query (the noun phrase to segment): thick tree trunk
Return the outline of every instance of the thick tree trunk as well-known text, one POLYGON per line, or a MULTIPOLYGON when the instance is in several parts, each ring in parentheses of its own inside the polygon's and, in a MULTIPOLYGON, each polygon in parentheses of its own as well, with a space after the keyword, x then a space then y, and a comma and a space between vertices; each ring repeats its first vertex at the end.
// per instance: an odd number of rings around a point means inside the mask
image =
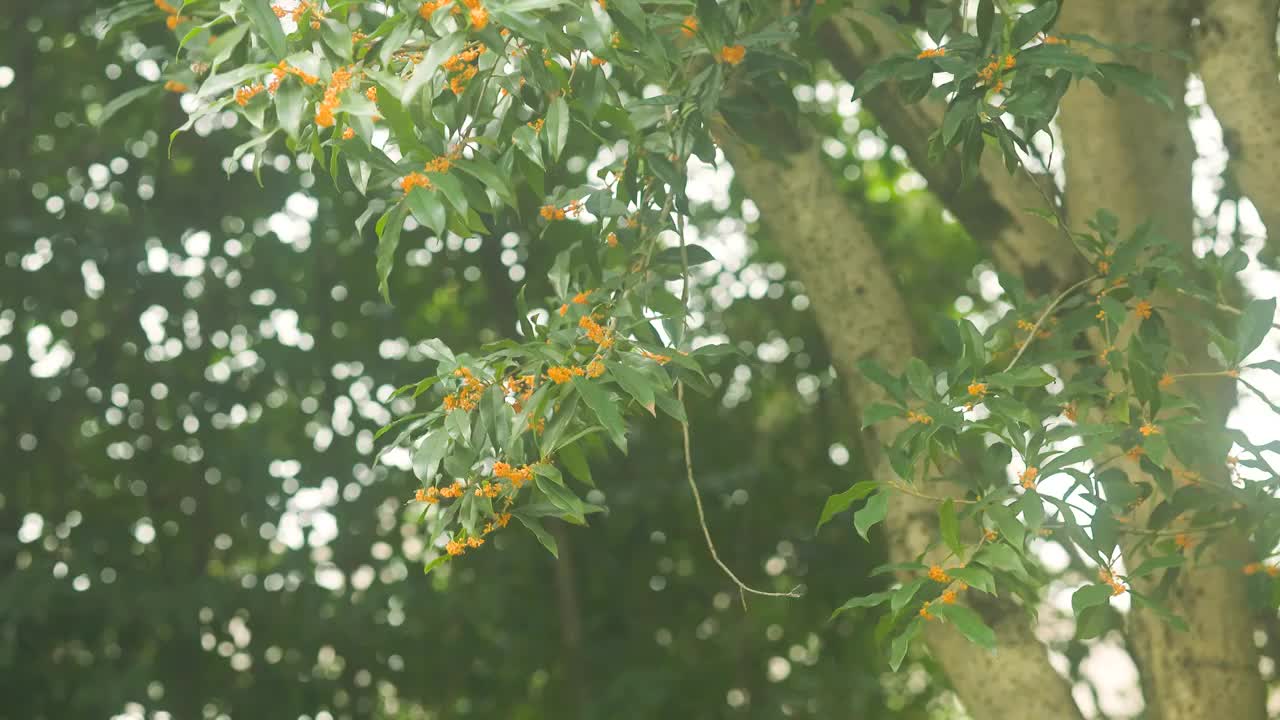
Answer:
MULTIPOLYGON (((854 409, 885 398, 878 386, 864 380, 855 368, 859 360, 870 357, 889 368, 900 369, 915 350, 914 329, 910 327, 904 301, 869 232, 835 184, 814 143, 801 139, 791 151, 776 159, 764 159, 748 149, 725 143, 726 151, 745 190, 759 204, 762 222, 780 243, 813 300, 819 322, 854 409)), ((1045 648, 1034 636, 1023 611, 1012 603, 998 602, 979 608, 997 632, 999 651, 992 655, 973 645, 951 627, 930 623, 925 633, 926 642, 969 712, 980 720, 1081 720, 1067 684, 1049 664, 1045 648)), ((937 536, 937 507, 928 501, 895 492, 886 523, 891 558, 895 561, 915 560, 937 536)), ((875 478, 886 482, 896 477, 877 446, 891 441, 898 428, 877 425, 877 436, 868 442, 867 453, 875 478)), ((936 480, 929 485, 933 492, 947 493, 946 483, 936 480)), ((787 130, 792 138, 802 135, 795 130, 787 130)))
MULTIPOLYGON (((1060 120, 1066 149, 1067 203, 1071 224, 1079 226, 1099 209, 1107 209, 1119 216, 1123 232, 1150 218, 1190 256, 1194 216, 1191 200, 1191 168, 1195 153, 1182 104, 1188 69, 1182 61, 1162 53, 1135 54, 1122 59, 1156 76, 1176 105, 1172 112, 1124 92, 1107 98, 1091 84, 1079 84, 1068 93, 1060 120)), ((1134 611, 1130 617, 1132 645, 1142 672, 1150 715, 1161 720, 1199 720, 1204 718, 1265 719, 1264 691, 1258 669, 1243 579, 1237 570, 1243 562, 1240 540, 1229 538, 1184 569, 1168 601, 1171 610, 1188 620, 1190 633, 1177 633, 1151 612, 1134 611)), ((1065 4, 1061 24, 1065 31, 1087 33, 1107 43, 1122 44, 1145 42, 1161 49, 1187 51, 1191 22, 1184 3, 1175 0, 1117 3, 1110 0, 1078 0, 1065 4)), ((1176 310, 1185 300, 1167 293, 1153 300, 1165 310, 1175 342, 1192 363, 1209 363, 1203 336, 1186 322, 1179 322, 1176 310)), ((1195 389, 1208 409, 1205 415, 1223 420, 1233 395, 1224 395, 1221 387, 1203 386, 1195 389)), ((1154 495, 1138 512, 1138 521, 1150 513, 1159 498, 1154 495)), ((1145 480, 1137 467, 1128 467, 1132 480, 1145 480)), ((1203 472, 1223 471, 1210 462, 1203 472)))
POLYGON ((1276 28, 1280 0, 1211 0, 1206 3, 1195 33, 1199 67, 1208 99, 1223 127, 1230 158, 1230 167, 1241 188, 1254 204, 1267 228, 1270 247, 1280 251, 1280 199, 1275 195, 1280 188, 1280 123, 1275 122, 1280 115, 1280 60, 1277 55, 1276 28))

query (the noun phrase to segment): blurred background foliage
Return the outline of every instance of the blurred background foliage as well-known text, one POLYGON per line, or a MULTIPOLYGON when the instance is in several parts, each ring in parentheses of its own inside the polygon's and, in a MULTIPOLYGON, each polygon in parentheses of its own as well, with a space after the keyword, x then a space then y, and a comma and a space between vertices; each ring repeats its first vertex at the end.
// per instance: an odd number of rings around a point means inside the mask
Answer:
MULTIPOLYGON (((862 478, 856 440, 802 287, 790 277, 727 166, 695 168, 695 227, 720 261, 703 267, 693 307, 696 332, 736 343, 743 352, 717 368, 714 394, 690 400, 696 466, 721 554, 746 580, 783 590, 804 583, 804 601, 752 600, 747 610, 707 555, 684 480, 676 424, 658 420, 639 426, 629 457, 601 445, 591 459, 598 500, 612 509, 585 528, 558 525, 559 562, 523 533, 497 536, 491 547, 424 577, 420 561, 427 542, 403 506, 417 484, 402 468, 375 465, 374 431, 406 407, 385 402, 393 388, 428 374, 418 343, 433 336, 464 349, 513 331, 513 296, 526 278, 541 278, 554 255, 513 231, 468 239, 406 232, 390 307, 376 293, 373 228, 355 224, 365 205, 352 190, 276 147, 264 153, 260 184, 232 155, 237 141, 215 114, 169 145, 168 132, 184 122, 183 98, 154 82, 172 54, 163 26, 140 26, 99 38, 93 1, 12 2, 0 22, 0 411, 0 718, 603 718, 952 717, 954 703, 920 665, 896 677, 883 672, 871 618, 852 612, 829 624, 828 614, 849 596, 879 590, 882 548, 860 542, 846 521, 812 532, 824 497, 862 478), (112 98, 146 85, 156 87, 96 128, 90 122, 112 98)), ((919 321, 984 305, 978 252, 839 84, 822 78, 795 90, 801 105, 828 133, 823 147, 893 260, 919 321)), ((599 148, 575 147, 580 172, 599 148)))

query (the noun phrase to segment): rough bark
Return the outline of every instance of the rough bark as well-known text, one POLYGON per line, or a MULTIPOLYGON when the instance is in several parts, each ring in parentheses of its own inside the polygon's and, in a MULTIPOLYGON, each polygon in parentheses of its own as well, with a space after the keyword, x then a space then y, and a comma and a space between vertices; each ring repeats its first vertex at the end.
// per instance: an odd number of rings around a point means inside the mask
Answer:
MULTIPOLYGON (((934 102, 905 104, 890 83, 867 93, 863 103, 892 142, 905 150, 913 167, 926 179, 930 189, 977 241, 986 247, 1002 270, 1021 276, 1032 293, 1047 293, 1067 285, 1079 276, 1080 268, 1076 258, 1062 252, 1060 235, 1042 220, 1026 213, 1024 209, 1044 206, 1043 196, 1026 173, 1010 175, 996 153, 984 153, 978 179, 962 186, 959 154, 951 152, 939 161, 929 159, 928 139, 940 126, 944 107, 934 102)), ((905 47, 894 28, 877 16, 852 6, 829 20, 816 34, 825 56, 845 79, 857 86, 858 78, 869 65, 905 47)), ((1051 180, 1046 177, 1038 179, 1050 195, 1056 194, 1051 180)))
POLYGON ((1209 0, 1205 4, 1195 36, 1199 68, 1209 102, 1222 125, 1230 157, 1230 168, 1244 193, 1251 199, 1267 228, 1270 247, 1280 249, 1280 201, 1275 197, 1280 185, 1280 125, 1275 121, 1280 115, 1280 59, 1277 54, 1276 27, 1280 0, 1209 0))
MULTIPOLYGON (((1078 227, 1099 208, 1111 209, 1128 229, 1149 218, 1190 254, 1194 214, 1191 204, 1191 164, 1195 156, 1182 101, 1187 74, 1186 64, 1167 54, 1147 53, 1121 58, 1156 76, 1176 103, 1173 112, 1150 104, 1127 92, 1108 98, 1090 84, 1078 84, 1067 95, 1060 120, 1065 145, 1069 220, 1078 227)), ((1192 631, 1177 634, 1151 612, 1134 611, 1129 618, 1133 649, 1142 672, 1149 716, 1163 720, 1189 720, 1215 717, 1257 720, 1266 717, 1262 682, 1258 673, 1244 584, 1238 572, 1238 540, 1229 538, 1198 562, 1184 569, 1167 602, 1171 610, 1186 619, 1192 631)), ((1117 3, 1112 0, 1076 0, 1065 5, 1060 25, 1065 32, 1085 33, 1113 44, 1145 42, 1162 49, 1188 50, 1190 24, 1183 1, 1175 0, 1117 3)), ((1156 297, 1156 305, 1166 309, 1175 343, 1194 363, 1205 357, 1203 340, 1184 323, 1178 323, 1176 298, 1156 297)), ((1205 386, 1197 390, 1210 407, 1221 406, 1220 389, 1205 386)), ((1142 472, 1130 467, 1130 475, 1142 472)))
MULTIPOLYGON (((794 146, 769 159, 727 141, 724 148, 741 183, 760 208, 762 222, 781 247, 813 300, 818 320, 854 409, 885 398, 877 386, 862 379, 855 366, 863 358, 873 358, 888 368, 900 369, 916 348, 902 297, 872 238, 822 162, 817 146, 792 129, 787 137, 800 138, 794 146), (786 194, 777 193, 779 187, 789 188, 786 194)), ((1067 684, 1049 664, 1045 647, 1035 638, 1022 610, 1012 603, 1002 602, 979 608, 997 632, 999 652, 985 653, 947 626, 930 622, 925 640, 971 715, 980 720, 1081 720, 1067 684)), ((895 492, 886 522, 891 558, 895 561, 915 560, 936 537, 937 507, 928 501, 895 492)), ((897 428, 877 426, 878 437, 868 439, 867 453, 875 478, 887 481, 895 476, 877 447, 891 441, 897 428)), ((947 487, 935 480, 930 489, 945 494, 947 487)))

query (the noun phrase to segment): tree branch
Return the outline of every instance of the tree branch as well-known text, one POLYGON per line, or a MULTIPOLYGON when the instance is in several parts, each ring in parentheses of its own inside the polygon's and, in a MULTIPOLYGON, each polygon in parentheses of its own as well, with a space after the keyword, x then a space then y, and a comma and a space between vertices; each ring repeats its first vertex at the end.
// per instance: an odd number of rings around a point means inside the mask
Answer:
MULTIPOLYGON (((1172 112, 1124 91, 1107 98, 1091 83, 1079 83, 1068 92, 1060 118, 1065 148, 1070 219, 1076 223, 1103 207, 1111 210, 1130 228, 1151 217, 1190 259, 1194 212, 1191 203, 1191 163, 1196 157, 1182 101, 1188 68, 1169 53, 1134 53, 1118 58, 1156 77, 1176 105, 1172 112)), ((1258 672, 1244 583, 1239 571, 1241 543, 1229 535, 1215 542, 1194 564, 1182 568, 1167 601, 1171 610, 1186 619, 1191 631, 1179 634, 1153 612, 1137 610, 1129 616, 1133 652, 1142 673, 1149 715, 1160 720, 1196 720, 1215 717, 1259 720, 1266 717, 1262 682, 1258 672)), ((1065 4, 1058 27, 1065 32, 1084 33, 1116 46, 1144 42, 1162 50, 1188 50, 1190 25, 1183 0, 1147 0, 1118 3, 1113 0, 1075 0, 1065 4)), ((1152 300, 1175 311, 1165 314, 1175 345, 1193 364, 1205 357, 1203 332, 1176 311, 1194 301, 1166 290, 1152 300)), ((1224 421, 1235 394, 1207 383, 1193 389, 1207 417, 1224 421)), ((1135 523, 1145 527, 1147 517, 1162 497, 1158 493, 1141 507, 1135 523)), ((1121 461, 1121 468, 1136 482, 1146 475, 1136 463, 1121 461)), ((1124 551, 1128 565, 1136 565, 1130 542, 1124 551)), ((1221 470, 1220 459, 1216 467, 1195 468, 1204 474, 1221 470)), ((1109 53, 1091 52, 1099 60, 1111 60, 1109 53)), ((1137 583, 1139 591, 1150 590, 1147 580, 1137 583)))
MULTIPOLYGON (((883 391, 856 373, 856 362, 868 356, 890 368, 901 368, 912 355, 916 344, 903 299, 869 232, 835 184, 814 143, 801 129, 784 129, 797 142, 774 159, 764 159, 755 150, 728 140, 721 143, 748 195, 759 204, 762 223, 782 248, 813 300, 817 316, 852 406, 861 408, 883 398, 883 391)), ((1000 654, 982 653, 950 626, 930 622, 925 634, 926 642, 972 716, 984 720, 1081 720, 1067 684, 1049 664, 1045 647, 1036 639, 1023 611, 1009 601, 993 601, 976 607, 996 630, 1000 654)), ((891 558, 895 561, 915 560, 938 535, 936 509, 930 500, 895 493, 886 523, 891 558)), ((864 443, 874 478, 886 483, 897 479, 879 445, 890 442, 899 430, 888 423, 876 425, 877 436, 864 443)), ((960 494, 947 483, 934 479, 942 494, 960 494)))
POLYGON ((1222 125, 1230 157, 1230 167, 1241 188, 1254 204, 1267 228, 1270 248, 1280 249, 1280 200, 1274 196, 1280 185, 1280 125, 1275 121, 1280 115, 1280 59, 1277 54, 1276 29, 1280 0, 1213 0, 1206 3, 1195 36, 1195 47, 1208 100, 1222 125))
MULTIPOLYGON (((932 102, 904 104, 892 83, 882 85, 864 96, 864 105, 875 117, 891 141, 905 150, 913 166, 926 180, 930 189, 978 242, 986 247, 1002 270, 1021 276, 1030 292, 1044 294, 1058 290, 1082 276, 1079 262, 1062 254, 1054 228, 1023 211, 1041 205, 1041 192, 1057 191, 1050 178, 1038 178, 1039 188, 1023 177, 1010 175, 995 153, 986 153, 980 167, 980 178, 962 186, 959 154, 951 150, 938 163, 930 159, 928 150, 929 138, 940 126, 944 107, 932 102)), ((882 58, 905 47, 894 28, 878 16, 849 7, 817 30, 817 41, 836 70, 855 87, 864 70, 882 58)))

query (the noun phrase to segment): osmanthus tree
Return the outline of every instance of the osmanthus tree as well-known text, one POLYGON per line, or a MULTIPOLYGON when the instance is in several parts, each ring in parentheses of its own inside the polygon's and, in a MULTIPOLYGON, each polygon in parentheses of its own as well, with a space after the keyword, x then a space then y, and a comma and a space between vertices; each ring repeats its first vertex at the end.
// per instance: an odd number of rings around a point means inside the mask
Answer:
MULTIPOLYGON (((883 520, 898 584, 887 592, 851 599, 841 610, 872 608, 891 668, 924 645, 974 718, 1079 718, 1083 714, 1036 632, 1036 619, 1051 587, 1035 551, 1047 538, 1097 573, 1071 595, 1076 638, 1122 637, 1140 672, 1148 716, 1167 720, 1266 717, 1265 690, 1253 638, 1260 619, 1275 617, 1276 471, 1265 447, 1225 425, 1240 390, 1261 395, 1256 376, 1280 370, 1274 361, 1249 362, 1274 326, 1275 300, 1248 300, 1235 281, 1250 259, 1238 246, 1220 254, 1194 251, 1198 220, 1191 198, 1193 149, 1182 96, 1194 69, 1229 134, 1233 175, 1265 221, 1273 218, 1268 110, 1278 103, 1274 3, 1224 0, 1195 7, 1174 0, 908 3, 812 3, 489 0, 363 2, 159 1, 123 3, 104 22, 166 22, 179 52, 160 82, 189 96, 190 126, 215 113, 236 113, 251 132, 236 159, 274 145, 309 154, 340 185, 364 194, 379 241, 374 268, 390 299, 401 237, 418 229, 464 236, 518 233, 552 263, 547 297, 516 296, 516 337, 471 349, 428 343, 438 372, 400 390, 420 408, 386 427, 385 448, 409 454, 419 486, 407 506, 440 542, 426 569, 483 553, 491 536, 524 527, 554 554, 558 546, 542 522, 548 515, 581 524, 601 508, 583 500, 574 484, 592 482, 582 447, 605 440, 625 454, 629 428, 663 414, 682 424, 686 471, 700 513, 684 390, 706 390, 705 363, 728 350, 696 333, 697 266, 712 258, 686 232, 690 164, 728 162, 806 287, 864 436, 865 477, 821 508, 821 524, 860 502, 852 522, 863 535, 883 520), (916 327, 881 246, 839 188, 791 90, 815 70, 838 72, 998 269, 1006 313, 916 327), (1057 157, 1066 158, 1060 178, 1041 173, 1057 157), (586 165, 589 183, 564 182, 586 165)), ((786 587, 758 590, 721 561, 704 523, 710 554, 743 594, 801 596, 786 587)), ((100 122, 131 98, 104 107, 100 122)))

